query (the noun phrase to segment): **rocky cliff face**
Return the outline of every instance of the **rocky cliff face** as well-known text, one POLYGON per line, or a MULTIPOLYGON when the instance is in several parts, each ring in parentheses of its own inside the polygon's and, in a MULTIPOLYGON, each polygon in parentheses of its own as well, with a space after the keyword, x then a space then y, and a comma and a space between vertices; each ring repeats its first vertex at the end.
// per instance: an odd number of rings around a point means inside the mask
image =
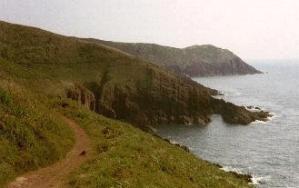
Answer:
POLYGON ((132 123, 144 129, 148 125, 171 124, 178 124, 189 125, 194 124, 207 125, 210 121, 211 114, 219 114, 223 117, 224 121, 233 124, 241 124, 246 125, 256 120, 266 121, 269 114, 263 111, 255 112, 250 112, 244 107, 240 107, 230 103, 212 97, 217 91, 206 88, 185 77, 169 77, 160 72, 156 72, 156 70, 149 67, 141 73, 146 76, 131 85, 127 83, 119 85, 115 81, 110 75, 111 71, 106 71, 106 73, 99 82, 94 81, 87 83, 82 83, 85 85, 75 84, 67 89, 67 97, 76 101, 80 104, 92 110, 111 118, 124 120, 132 123))
POLYGON ((157 45, 156 44, 128 43, 120 43, 97 40, 91 39, 87 39, 90 41, 101 44, 121 50, 127 53, 146 60, 153 63, 164 66, 176 72, 182 73, 192 77, 206 76, 229 75, 236 75, 251 74, 262 73, 253 67, 247 64, 240 58, 228 50, 223 49, 210 45, 198 45, 185 48, 181 49, 157 45))
POLYGON ((226 122, 237 124, 247 124, 255 120, 265 120, 267 113, 260 112, 251 112, 242 107, 211 97, 216 91, 205 87, 193 81, 189 78, 181 74, 176 74, 161 67, 103 46, 80 39, 58 35, 38 29, 0 22, 0 65, 2 70, 30 85, 34 83, 36 87, 41 87, 38 91, 49 94, 58 87, 64 87, 61 82, 76 83, 70 86, 65 87, 66 96, 97 112, 106 116, 130 122, 141 127, 148 125, 167 123, 180 124, 205 124, 210 121, 209 117, 213 114, 220 114, 226 122), (55 83, 49 87, 42 87, 46 84, 55 83))
POLYGON ((207 76, 228 75, 237 75, 262 73, 253 67, 247 64, 239 57, 234 54, 228 50, 221 49, 211 45, 203 45, 201 46, 194 46, 183 49, 185 56, 190 56, 185 58, 188 62, 186 66, 182 68, 183 72, 193 77, 200 76, 207 76))
POLYGON ((89 109, 93 111, 97 110, 96 109, 95 107, 96 105, 96 100, 94 94, 89 90, 83 86, 79 84, 74 84, 72 85, 66 89, 66 97, 76 101, 83 106, 84 106, 89 109))

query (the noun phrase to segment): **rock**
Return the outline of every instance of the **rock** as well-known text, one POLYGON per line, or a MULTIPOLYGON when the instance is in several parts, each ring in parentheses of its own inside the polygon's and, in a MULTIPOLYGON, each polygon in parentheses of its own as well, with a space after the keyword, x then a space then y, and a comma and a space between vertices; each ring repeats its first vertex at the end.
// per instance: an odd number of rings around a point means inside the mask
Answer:
POLYGON ((253 182, 252 181, 252 176, 247 174, 240 174, 236 172, 228 172, 232 174, 239 179, 243 179, 249 183, 253 182))
POLYGON ((19 177, 15 180, 18 182, 23 182, 27 180, 27 178, 23 177, 19 177))
POLYGON ((21 188, 28 179, 24 177, 19 177, 17 178, 16 179, 13 183, 12 182, 10 186, 12 187, 21 188))
POLYGON ((209 119, 203 120, 203 119, 199 117, 199 119, 198 117, 196 122, 198 123, 195 123, 202 126, 206 126, 210 121, 209 119))
POLYGON ((251 106, 247 106, 248 109, 253 109, 255 107, 251 106))
POLYGON ((221 99, 222 100, 215 101, 214 108, 215 113, 220 114, 225 122, 232 124, 248 125, 249 124, 254 121, 258 120, 263 121, 267 121, 268 119, 271 115, 269 112, 261 111, 250 111, 248 110, 244 107, 240 107, 233 104, 225 101, 221 99))
POLYGON ((78 101, 78 103, 93 111, 95 110, 95 97, 93 93, 83 86, 79 84, 74 84, 69 88, 68 88, 66 92, 67 98, 78 101))
POLYGON ((179 122, 185 125, 191 125, 192 123, 192 119, 190 117, 186 116, 180 116, 179 118, 179 122))
POLYGON ((85 150, 81 152, 80 155, 81 156, 85 156, 87 152, 85 150))

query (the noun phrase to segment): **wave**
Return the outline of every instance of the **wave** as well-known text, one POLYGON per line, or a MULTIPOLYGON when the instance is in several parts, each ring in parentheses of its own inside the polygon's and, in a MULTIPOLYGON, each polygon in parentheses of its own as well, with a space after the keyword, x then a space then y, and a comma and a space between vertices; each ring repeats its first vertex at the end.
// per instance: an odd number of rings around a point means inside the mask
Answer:
POLYGON ((170 143, 174 145, 179 144, 176 140, 174 140, 170 139, 170 141, 169 139, 170 143))
POLYGON ((268 124, 275 119, 278 118, 278 115, 274 114, 276 113, 271 112, 270 115, 272 116, 267 117, 267 121, 265 121, 257 120, 251 123, 253 125, 268 124))
POLYGON ((220 169, 226 172, 235 172, 239 174, 244 174, 244 173, 241 169, 232 167, 230 166, 224 166, 221 168, 220 169))
MULTIPOLYGON (((250 184, 254 185, 267 184, 265 183, 271 179, 271 176, 259 176, 251 175, 251 182, 250 184)), ((219 169, 226 171, 224 172, 233 172, 244 175, 248 174, 249 173, 244 173, 244 169, 243 171, 242 169, 229 166, 225 166, 219 169)))
POLYGON ((267 118, 269 122, 274 120, 275 119, 279 117, 276 113, 272 112, 270 114, 272 115, 267 118))
POLYGON ((253 176, 251 179, 252 183, 251 184, 255 185, 264 184, 272 178, 269 176, 258 176, 260 177, 256 176, 253 176))
POLYGON ((257 120, 251 123, 253 125, 268 124, 269 123, 269 119, 268 121, 265 121, 257 120))
POLYGON ((235 90, 230 90, 228 91, 222 91, 223 94, 228 97, 235 97, 240 96, 243 94, 239 91, 235 90))

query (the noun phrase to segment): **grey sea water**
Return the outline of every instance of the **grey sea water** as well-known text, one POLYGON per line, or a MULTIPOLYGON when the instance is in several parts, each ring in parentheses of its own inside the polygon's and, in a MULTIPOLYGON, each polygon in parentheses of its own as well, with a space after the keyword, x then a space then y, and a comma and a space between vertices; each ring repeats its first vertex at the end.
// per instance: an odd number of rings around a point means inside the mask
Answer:
POLYGON ((273 63, 259 63, 254 65, 266 74, 256 75, 234 76, 197 78, 193 78, 198 82, 209 87, 217 89, 224 94, 223 98, 228 101, 241 105, 251 106, 257 106, 268 111, 272 112, 274 116, 271 121, 265 123, 261 122, 255 122, 248 126, 229 125, 223 122, 221 118, 216 115, 212 117, 212 121, 210 125, 205 127, 193 126, 162 126, 157 130, 161 136, 166 137, 173 141, 183 144, 189 147, 193 153, 204 159, 221 164, 227 170, 250 174, 254 177, 253 182, 259 187, 299 187, 299 64, 291 63, 286 63, 282 61, 273 63))

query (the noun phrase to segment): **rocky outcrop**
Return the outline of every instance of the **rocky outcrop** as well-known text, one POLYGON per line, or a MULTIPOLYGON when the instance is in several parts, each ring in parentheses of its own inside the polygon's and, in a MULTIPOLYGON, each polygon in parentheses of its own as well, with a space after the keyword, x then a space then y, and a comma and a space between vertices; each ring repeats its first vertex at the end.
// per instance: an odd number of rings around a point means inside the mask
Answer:
POLYGON ((112 47, 118 50, 121 50, 127 53, 146 60, 153 63, 164 66, 178 73, 182 73, 192 77, 206 76, 229 75, 238 75, 251 74, 262 73, 253 67, 244 62, 241 58, 237 56, 228 50, 219 48, 211 45, 197 45, 181 49, 164 46, 153 44, 131 43, 121 43, 104 41, 92 39, 88 39, 88 41, 112 47))
POLYGON ((95 106, 96 102, 94 94, 83 86, 79 84, 74 84, 66 90, 66 94, 67 98, 69 98, 76 101, 83 106, 84 106, 89 109, 93 111, 95 110, 95 106))
POLYGON ((251 111, 249 114, 248 111, 245 106, 238 107, 235 105, 229 102, 227 102, 221 99, 214 99, 216 100, 212 100, 212 105, 215 113, 220 114, 225 122, 232 124, 238 124, 247 125, 254 121, 258 120, 261 121, 267 121, 271 114, 262 110, 251 111))
POLYGON ((210 116, 214 114, 220 114, 225 122, 233 124, 241 124, 246 125, 256 120, 266 121, 269 113, 261 111, 251 112, 244 107, 237 106, 220 99, 216 99, 211 95, 216 94, 216 90, 211 90, 194 82, 190 79, 185 77, 170 77, 149 67, 143 74, 144 78, 136 81, 133 86, 128 84, 117 85, 113 83, 113 79, 107 80, 103 82, 88 84, 91 91, 95 93, 96 99, 97 112, 106 116, 127 121, 144 128, 149 125, 170 124, 176 124, 189 125, 194 124, 207 125, 210 121, 210 116))

